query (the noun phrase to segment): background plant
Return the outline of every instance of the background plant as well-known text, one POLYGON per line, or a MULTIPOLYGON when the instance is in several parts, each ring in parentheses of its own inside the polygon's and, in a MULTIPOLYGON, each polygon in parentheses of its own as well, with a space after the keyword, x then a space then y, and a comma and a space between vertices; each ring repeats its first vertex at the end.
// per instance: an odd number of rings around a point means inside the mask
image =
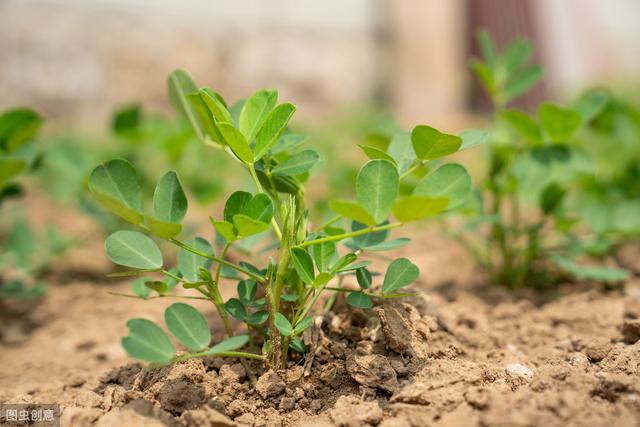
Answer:
MULTIPOLYGON (((462 166, 448 163, 432 171, 432 161, 483 142, 483 133, 467 132, 465 138, 443 133, 429 126, 416 126, 411 133, 402 133, 385 149, 367 146, 361 147, 370 159, 358 172, 355 185, 355 200, 334 199, 328 204, 335 215, 330 220, 316 227, 310 222, 305 202, 305 182, 321 158, 317 152, 304 146, 305 138, 289 132, 286 128, 296 108, 290 103, 279 103, 276 90, 259 90, 244 102, 230 108, 219 94, 208 88, 198 88, 186 72, 178 70, 169 76, 169 95, 176 108, 190 123, 199 139, 217 155, 230 157, 252 180, 255 191, 235 191, 227 199, 222 216, 209 218, 221 248, 216 252, 210 240, 202 237, 186 240, 179 239, 188 203, 177 173, 171 171, 162 176, 156 185, 151 211, 145 211, 140 177, 130 163, 121 159, 109 161, 93 169, 88 188, 99 203, 143 231, 120 230, 110 235, 104 243, 108 257, 117 264, 134 269, 117 275, 142 275, 133 284, 134 296, 140 298, 179 297, 209 300, 215 305, 229 339, 209 348, 210 337, 207 323, 194 308, 182 303, 171 306, 164 315, 168 329, 190 352, 178 356, 165 333, 150 321, 139 319, 129 321, 129 336, 122 341, 129 355, 155 364, 212 354, 230 355, 261 360, 272 369, 286 368, 289 350, 302 353, 305 349, 300 336, 312 323, 311 313, 323 292, 344 292, 348 304, 365 309, 372 307, 375 301, 404 296, 401 290, 418 278, 419 268, 404 257, 391 261, 379 284, 369 262, 360 258, 363 252, 388 250, 408 244, 409 238, 387 240, 389 231, 410 222, 433 216, 462 204, 471 188, 470 177, 462 166), (227 259, 228 252, 244 239, 266 238, 272 256, 260 267, 246 261, 232 262, 227 259), (155 241, 148 234, 179 247, 177 267, 169 270, 155 241), (407 195, 399 196, 401 182, 424 170, 429 171, 407 195), (237 280, 237 297, 224 301, 220 291, 223 278, 237 280), (246 322, 248 334, 234 335, 230 317, 246 322), (343 277, 355 274, 360 289, 343 287, 343 277), (179 285, 197 295, 178 295, 171 292, 179 285), (245 346, 262 348, 260 352, 238 350, 245 346)), ((210 156, 214 165, 218 158, 210 156)))
POLYGON ((53 226, 48 227, 45 233, 37 233, 21 215, 20 208, 15 206, 11 209, 6 205, 8 199, 20 196, 24 191, 24 186, 20 179, 22 174, 34 168, 39 158, 39 153, 34 140, 43 122, 39 115, 28 109, 13 109, 0 114, 0 209, 3 218, 14 217, 10 222, 2 221, 3 228, 0 232, 0 271, 0 299, 32 299, 42 296, 45 291, 45 284, 40 279, 51 262, 69 246, 70 240, 61 235, 53 226))
POLYGON ((526 40, 513 40, 501 51, 497 50, 488 33, 481 31, 477 34, 483 58, 472 58, 471 67, 492 101, 494 118, 488 153, 488 169, 482 186, 477 189, 475 202, 466 206, 473 218, 460 230, 450 231, 470 252, 482 267, 486 269, 498 283, 513 288, 528 286, 541 288, 552 285, 568 275, 577 278, 616 282, 625 278, 628 274, 620 269, 580 264, 578 260, 587 256, 607 254, 602 245, 603 233, 595 233, 586 220, 593 211, 576 209, 573 203, 580 185, 595 176, 595 160, 575 138, 602 112, 606 102, 601 93, 591 92, 568 108, 547 102, 539 105, 536 117, 517 109, 509 108, 508 104, 534 86, 543 75, 542 68, 531 63, 532 45, 526 40))

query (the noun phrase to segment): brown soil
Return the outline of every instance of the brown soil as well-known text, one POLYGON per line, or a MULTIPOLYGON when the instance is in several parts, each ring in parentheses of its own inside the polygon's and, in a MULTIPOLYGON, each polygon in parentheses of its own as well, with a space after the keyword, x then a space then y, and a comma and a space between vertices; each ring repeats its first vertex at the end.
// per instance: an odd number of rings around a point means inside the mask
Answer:
MULTIPOLYGON (((169 300, 144 301, 114 297, 105 291, 127 292, 128 284, 75 282, 53 285, 43 303, 13 321, 3 318, 3 331, 12 337, 0 345, 0 403, 60 403, 63 407, 62 426, 282 426, 297 425, 326 426, 562 426, 640 426, 640 282, 633 278, 621 289, 606 293, 595 286, 569 292, 543 304, 534 305, 531 299, 519 299, 500 290, 459 286, 482 281, 454 246, 432 236, 417 245, 422 249, 412 256, 424 273, 414 298, 388 303, 366 311, 350 309, 339 299, 333 313, 316 317, 314 326, 304 334, 310 353, 284 372, 259 371, 258 383, 252 387, 237 360, 208 359, 194 360, 155 370, 146 370, 126 356, 118 341, 126 334, 125 320, 134 316, 160 321, 169 300)), ((214 323, 214 311, 208 305, 195 303, 214 323)), ((214 339, 222 338, 220 331, 214 331, 214 339)))

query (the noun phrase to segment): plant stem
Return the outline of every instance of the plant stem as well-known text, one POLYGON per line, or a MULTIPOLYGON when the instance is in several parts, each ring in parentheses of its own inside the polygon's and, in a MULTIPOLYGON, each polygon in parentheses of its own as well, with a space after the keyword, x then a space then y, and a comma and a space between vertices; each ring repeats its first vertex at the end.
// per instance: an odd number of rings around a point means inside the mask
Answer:
POLYGON ((421 160, 416 164, 400 175, 400 180, 401 180, 412 174, 416 171, 427 162, 425 160, 421 160))
POLYGON ((155 299, 160 298, 169 298, 182 299, 203 300, 210 301, 210 298, 204 297, 193 296, 171 295, 160 295, 154 296, 144 297, 137 295, 121 293, 109 291, 107 293, 111 295, 131 298, 147 300, 155 299))
POLYGON ((168 239, 168 240, 168 241, 190 252, 200 256, 214 261, 247 275, 248 276, 260 283, 264 283, 265 278, 250 271, 242 267, 236 265, 221 258, 211 255, 207 254, 196 249, 174 238, 168 239))
POLYGON ((328 236, 310 241, 306 241, 299 244, 294 247, 303 248, 309 246, 323 243, 327 242, 336 241, 367 234, 380 231, 383 231, 403 226, 405 224, 401 222, 396 223, 388 224, 381 226, 373 226, 355 231, 350 232, 336 235, 328 236))
POLYGON ((342 215, 337 215, 327 221, 319 227, 316 231, 321 231, 337 222, 345 216, 342 215))

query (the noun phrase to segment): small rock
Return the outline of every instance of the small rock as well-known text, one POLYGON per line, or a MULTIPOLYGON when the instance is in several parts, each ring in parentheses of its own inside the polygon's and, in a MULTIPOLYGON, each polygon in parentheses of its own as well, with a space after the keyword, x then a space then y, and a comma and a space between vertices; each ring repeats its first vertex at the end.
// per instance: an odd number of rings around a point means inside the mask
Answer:
POLYGON ((364 402, 354 396, 340 396, 330 412, 330 416, 334 423, 340 427, 360 427, 370 425, 375 425, 379 424, 383 416, 383 412, 376 401, 364 402))
POLYGON ((60 420, 60 425, 65 426, 69 425, 79 427, 86 427, 93 426, 95 422, 102 414, 101 410, 94 408, 77 407, 71 406, 63 409, 60 420))
POLYGON ((181 415, 181 419, 186 425, 188 427, 234 427, 238 425, 226 416, 211 408, 207 407, 202 407, 204 408, 187 411, 181 415))
POLYGON ((328 364, 323 366, 319 376, 321 381, 327 384, 331 383, 335 380, 337 373, 337 369, 336 365, 332 364, 328 364))
POLYGON ((596 339, 585 347, 585 353, 591 362, 596 363, 601 361, 605 358, 612 348, 611 344, 608 340, 604 339, 596 339))
POLYGON ((219 376, 222 382, 227 384, 234 383, 238 382, 245 377, 246 374, 243 365, 239 363, 234 365, 226 364, 221 366, 219 372, 219 376))
POLYGON ((282 379, 272 370, 269 370, 259 378, 256 384, 256 389, 261 396, 265 399, 272 396, 275 396, 283 392, 286 387, 286 385, 282 379))
POLYGON ((251 413, 245 413, 241 415, 237 417, 236 417, 234 421, 239 425, 242 426, 253 426, 255 423, 255 415, 251 413))
POLYGON ((411 326, 407 319, 404 318, 399 310, 395 307, 385 304, 385 306, 376 309, 376 313, 380 320, 382 327, 382 331, 388 347, 401 354, 409 352, 412 335, 411 334, 411 326))
POLYGON ((107 413, 94 425, 97 427, 118 427, 128 425, 133 425, 141 427, 157 427, 176 426, 180 425, 174 417, 169 413, 161 409, 154 407, 153 403, 146 400, 139 399, 130 402, 124 406, 107 413))
POLYGON ((347 370, 354 380, 363 386, 382 389, 387 391, 392 392, 398 387, 398 383, 396 373, 385 356, 378 355, 368 355, 351 357, 347 360, 347 370))
POLYGON ((279 406, 279 409, 285 411, 289 411, 295 408, 296 399, 294 397, 290 397, 286 396, 281 399, 279 406))
POLYGON ((304 372, 304 368, 298 364, 287 369, 285 376, 285 381, 287 384, 291 384, 296 382, 300 380, 303 376, 304 372))
POLYGON ((534 373, 531 369, 526 366, 519 363, 514 363, 510 364, 506 364, 505 371, 509 374, 517 376, 529 378, 533 377, 534 373))
POLYGON ((464 397, 468 404, 474 408, 480 410, 486 409, 489 406, 490 394, 488 390, 484 388, 475 386, 470 388, 464 392, 464 397))
POLYGON ((622 330, 625 344, 635 344, 640 338, 640 319, 635 319, 633 320, 626 320, 623 325, 622 330))

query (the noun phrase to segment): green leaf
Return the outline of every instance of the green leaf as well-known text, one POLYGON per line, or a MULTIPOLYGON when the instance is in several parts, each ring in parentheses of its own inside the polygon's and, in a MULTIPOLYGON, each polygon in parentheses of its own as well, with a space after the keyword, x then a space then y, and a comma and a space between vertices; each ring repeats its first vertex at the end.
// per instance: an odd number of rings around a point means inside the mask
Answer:
POLYGON ((165 310, 164 316, 165 322, 169 330, 184 346, 193 351, 198 351, 207 347, 211 339, 211 333, 206 319, 196 308, 184 303, 174 303, 165 310))
POLYGON ((161 328, 151 321, 144 319, 131 319, 126 323, 129 330, 129 335, 122 339, 122 345, 127 353, 131 356, 135 358, 153 363, 162 364, 168 364, 172 359, 175 349, 168 337, 161 328))
POLYGON ((315 278, 312 284, 312 287, 317 288, 321 287, 327 284, 334 277, 335 273, 331 272, 320 272, 315 278))
POLYGON ((551 183, 544 189, 540 197, 540 205, 541 209, 545 215, 547 215, 555 211, 560 205, 567 191, 555 183, 551 183))
POLYGON ((581 114, 582 119, 584 123, 588 123, 602 112, 609 102, 610 98, 610 94, 606 89, 600 88, 594 88, 589 90, 580 96, 577 101, 573 103, 572 108, 573 109, 581 114))
POLYGON ((238 214, 233 217, 233 222, 237 230, 240 237, 246 237, 261 233, 265 231, 269 228, 269 223, 262 222, 254 219, 244 214, 238 214))
POLYGON ((220 95, 209 88, 203 88, 199 90, 199 94, 201 98, 207 107, 209 111, 216 121, 221 122, 232 123, 233 121, 231 115, 224 102, 224 101, 220 95))
POLYGON ((356 187, 356 196, 358 203, 372 216, 376 223, 380 223, 386 219, 390 213, 399 189, 399 176, 398 171, 392 163, 386 160, 371 160, 362 167, 357 176, 356 187))
POLYGON ((224 144, 222 136, 213 118, 212 113, 199 92, 195 92, 185 96, 199 125, 201 133, 207 136, 211 140, 219 144, 224 144))
POLYGON ((582 120, 580 113, 570 109, 564 108, 548 103, 543 103, 539 109, 539 114, 541 125, 548 135, 554 142, 565 141, 571 138, 571 137, 581 124, 582 120))
POLYGON ((16 151, 35 136, 44 122, 43 118, 30 109, 20 108, 4 111, 0 117, 0 151, 8 154, 16 151))
POLYGON ((416 186, 413 192, 413 196, 423 196, 433 198, 447 198, 448 202, 447 209, 453 209, 463 204, 471 192, 472 186, 471 178, 467 171, 461 164, 451 163, 440 167, 430 174, 424 177, 416 186))
POLYGON ((346 302, 350 305, 357 308, 367 309, 373 307, 373 302, 369 296, 361 292, 350 292, 346 298, 346 302))
POLYGON ((482 56, 486 63, 492 66, 495 62, 496 56, 496 51, 495 46, 491 37, 488 31, 484 29, 480 29, 475 34, 476 38, 481 50, 482 56))
POLYGON ((189 74, 185 70, 177 69, 170 74, 168 81, 169 98, 174 107, 180 113, 187 118, 199 139, 204 139, 204 132, 198 119, 197 115, 188 99, 188 95, 198 93, 198 88, 189 74))
POLYGON ((263 89, 256 92, 245 101, 239 119, 239 129, 245 137, 247 141, 252 141, 260 129, 275 106, 278 98, 278 91, 263 89))
POLYGON ((371 146, 361 144, 357 144, 363 151, 368 158, 373 160, 376 159, 382 159, 390 161, 396 165, 396 162, 393 157, 392 157, 384 151, 378 148, 371 146))
POLYGON ((154 270, 161 269, 163 265, 163 259, 160 250, 154 241, 142 233, 134 231, 123 230, 112 233, 105 241, 105 248, 107 256, 115 263, 124 266, 138 269, 149 270, 154 270))
POLYGON ((410 238, 397 238, 399 239, 390 240, 374 245, 364 247, 364 250, 377 252, 391 250, 406 246, 410 242, 410 238))
POLYGON ((305 331, 307 328, 311 326, 313 320, 311 316, 306 316, 306 317, 298 322, 295 327, 293 333, 294 335, 298 335, 305 331))
POLYGON ((27 164, 24 160, 1 156, 0 159, 0 189, 8 182, 27 168, 27 164))
POLYGON ((438 214, 446 209, 449 203, 449 198, 434 198, 422 196, 410 196, 396 202, 393 208, 393 212, 395 216, 399 221, 404 222, 414 221, 437 215, 438 214))
POLYGON ((333 267, 331 273, 347 271, 353 268, 357 268, 355 265, 350 267, 348 266, 358 259, 356 253, 347 253, 339 259, 333 267))
POLYGON ((324 242, 324 243, 313 245, 311 249, 318 271, 322 272, 326 272, 330 270, 332 265, 337 261, 337 256, 338 256, 335 242, 324 242))
POLYGON ((150 294, 151 293, 151 289, 144 284, 146 283, 147 279, 143 277, 144 278, 139 278, 132 282, 131 286, 133 293, 141 297, 146 299, 150 294))
POLYGON ((281 313, 276 313, 274 318, 274 322, 276 327, 280 333, 282 335, 286 337, 293 335, 293 328, 291 324, 287 318, 281 313))
POLYGON ((396 290, 409 285, 417 279, 419 275, 419 268, 406 258, 399 258, 390 263, 387 269, 384 279, 382 289, 383 293, 390 293, 396 290))
POLYGON ((187 211, 187 200, 176 173, 173 170, 165 174, 159 181, 156 187, 153 198, 153 212, 155 217, 165 222, 177 224, 181 222, 187 211))
POLYGON ((285 152, 289 151, 298 146, 304 143, 308 139, 305 135, 290 133, 288 133, 281 136, 272 147, 270 151, 272 155, 276 155, 285 152))
POLYGON ((360 268, 368 267, 368 266, 372 264, 372 261, 368 260, 364 260, 366 261, 361 261, 353 264, 344 266, 338 269, 337 268, 337 272, 345 272, 354 271, 360 268))
POLYGON ((461 139, 462 143, 459 150, 463 150, 478 146, 483 144, 487 142, 489 138, 489 132, 483 129, 468 129, 463 131, 458 135, 461 139))
POLYGON ((357 281, 359 285, 362 289, 369 289, 372 283, 372 276, 370 272, 365 268, 359 268, 356 270, 356 275, 357 281))
POLYGON ((462 146, 462 139, 454 135, 445 134, 431 127, 424 125, 418 125, 413 130, 411 134, 411 139, 413 147, 418 158, 424 160, 429 160, 439 158, 456 152, 462 146))
POLYGON ((258 311, 248 316, 245 321, 249 324, 255 326, 263 324, 269 317, 269 313, 270 312, 262 310, 264 311, 258 311))
POLYGON ((249 341, 249 335, 237 335, 226 339, 211 347, 208 352, 209 355, 214 355, 226 352, 237 350, 241 348, 246 345, 249 341))
POLYGON ((416 160, 416 155, 411 142, 411 134, 408 132, 401 132, 394 135, 387 149, 390 156, 394 159, 393 163, 397 165, 398 170, 400 174, 406 172, 413 164, 416 160))
POLYGON ((335 212, 348 218, 367 225, 368 226, 372 226, 376 225, 376 221, 365 209, 365 208, 354 202, 343 200, 332 200, 329 204, 330 208, 335 212))
POLYGON ((314 150, 305 150, 296 154, 295 154, 272 169, 272 174, 280 176, 296 176, 306 172, 313 168, 317 164, 320 159, 320 155, 314 150))
POLYGON ((256 161, 263 157, 279 139, 282 133, 286 128, 289 121, 296 109, 296 107, 288 102, 283 104, 279 105, 269 114, 261 128, 256 135, 256 141, 254 149, 254 161, 256 161))
POLYGON ((168 293, 169 288, 167 284, 161 281, 145 281, 144 284, 145 287, 158 293, 158 295, 164 295, 168 293))
POLYGON ((273 211, 274 209, 272 200, 267 194, 259 193, 245 203, 241 213, 257 221, 268 224, 271 220, 273 216, 273 211))
MULTIPOLYGON (((210 269, 214 261, 193 253, 185 249, 181 248, 178 254, 178 259, 177 266, 184 279, 190 282, 197 282, 200 278, 199 272, 201 267, 206 269, 210 269)), ((197 237, 196 239, 185 242, 189 246, 204 254, 212 256, 214 255, 214 251, 210 243, 205 238, 197 237)))
POLYGON ((224 220, 230 223, 234 222, 233 221, 233 217, 237 214, 243 213, 245 206, 252 198, 252 194, 244 191, 236 191, 229 197, 225 205, 224 212, 224 220))
POLYGON ((151 216, 145 215, 144 217, 144 221, 150 232, 157 236, 167 239, 174 237, 180 233, 183 225, 179 224, 162 221, 151 216))
POLYGON ((239 299, 231 298, 225 304, 225 308, 228 313, 233 317, 241 321, 245 320, 247 316, 246 310, 243 303, 239 299))
POLYGON ((90 175, 88 187, 94 198, 103 206, 131 223, 138 224, 142 221, 143 217, 142 213, 143 207, 140 178, 131 164, 125 160, 119 159, 115 159, 96 167, 90 175))
POLYGON ((236 231, 233 224, 226 221, 218 221, 210 217, 210 221, 218 233, 224 237, 227 242, 232 242, 236 240, 237 236, 236 231))
POLYGON ((525 113, 517 110, 507 110, 502 112, 501 116, 510 126, 527 140, 531 145, 542 145, 542 133, 540 128, 536 122, 531 117, 525 113))
POLYGON ((218 123, 217 126, 226 143, 240 160, 247 164, 253 164, 253 153, 247 140, 244 135, 231 124, 229 123, 218 123))
MULTIPOLYGON (((385 241, 389 234, 389 230, 384 230, 368 233, 358 236, 353 237, 351 240, 356 249, 362 249, 377 245, 385 241)), ((364 229, 369 227, 364 224, 360 223, 356 221, 352 221, 351 227, 351 231, 358 231, 364 229)), ((389 222, 385 222, 380 225, 385 225, 389 222)))
POLYGON ((241 300, 245 303, 251 302, 255 298, 257 290, 257 285, 255 281, 251 279, 240 280, 237 286, 237 292, 241 300))
POLYGON ((515 70, 524 65, 531 55, 533 50, 531 42, 526 39, 514 39, 507 46, 504 53, 504 57, 506 68, 508 73, 511 73, 515 70))
POLYGON ((593 280, 603 282, 620 282, 626 280, 630 275, 628 271, 620 269, 597 266, 583 266, 576 263, 571 259, 558 255, 552 255, 551 258, 554 263, 559 267, 572 275, 578 279, 587 280, 593 280))
POLYGON ((304 344, 302 340, 298 337, 293 337, 290 342, 289 347, 290 348, 295 351, 299 353, 305 353, 306 349, 304 344))
POLYGON ((304 283, 309 284, 313 283, 315 275, 314 272, 313 260, 309 254, 305 249, 301 248, 297 248, 293 247, 290 251, 292 259, 295 269, 298 274, 300 278, 304 283))
POLYGON ((524 93, 536 84, 544 74, 544 70, 537 65, 532 65, 517 73, 510 78, 505 87, 504 93, 505 101, 509 101, 519 96, 524 93))

